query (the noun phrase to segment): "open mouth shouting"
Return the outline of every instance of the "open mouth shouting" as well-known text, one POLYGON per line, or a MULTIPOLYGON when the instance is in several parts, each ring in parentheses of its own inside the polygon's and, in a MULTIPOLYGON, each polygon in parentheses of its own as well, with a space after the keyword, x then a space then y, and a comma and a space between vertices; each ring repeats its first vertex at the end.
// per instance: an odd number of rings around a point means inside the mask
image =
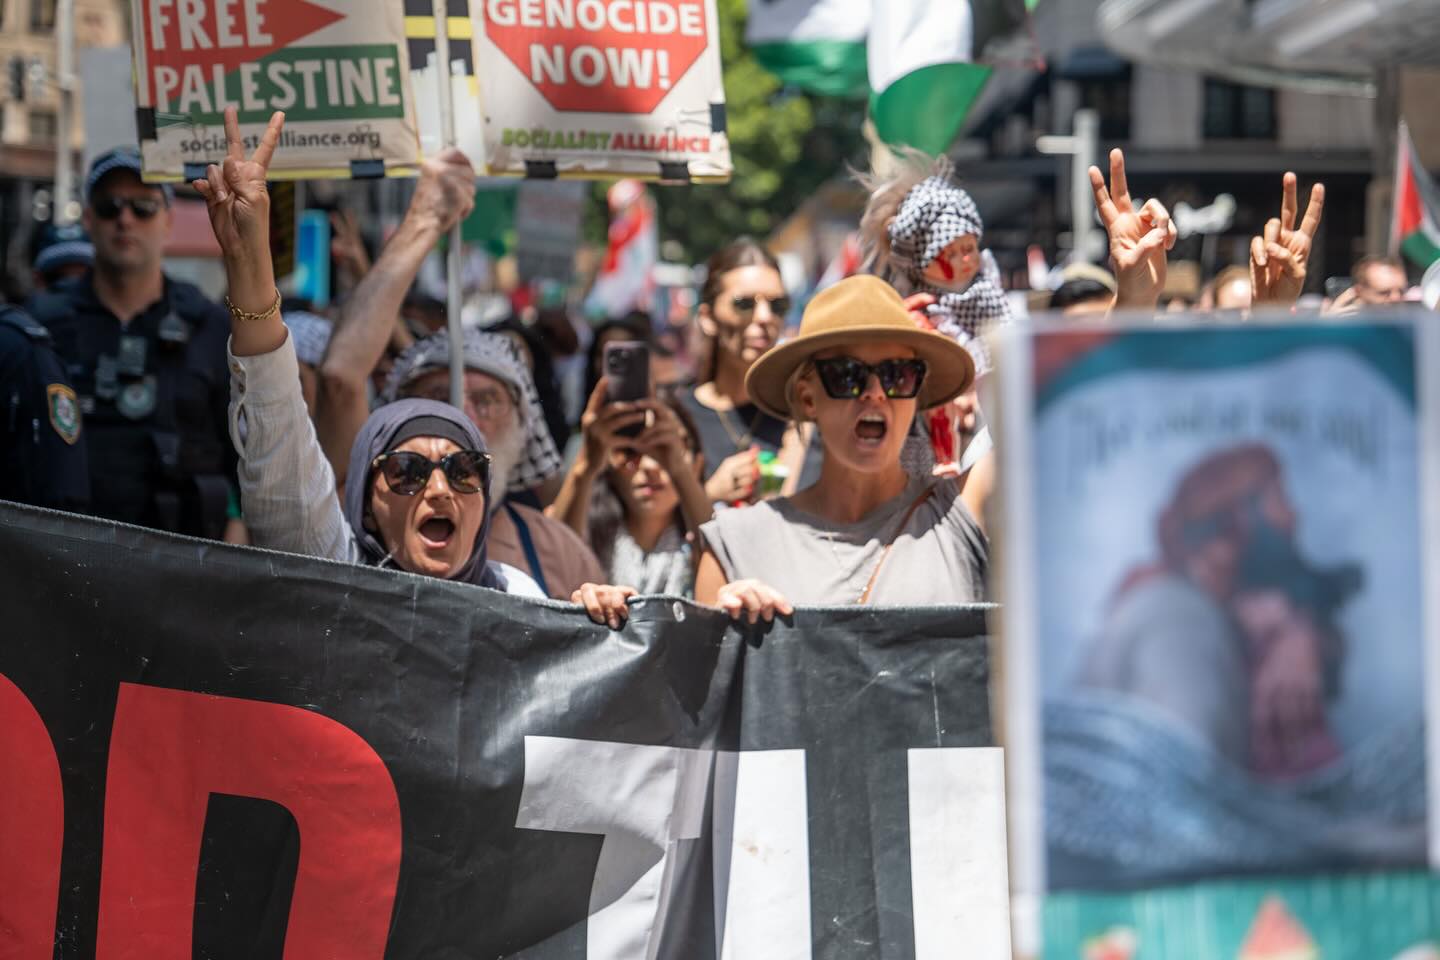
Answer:
POLYGON ((417 532, 422 543, 427 549, 439 551, 448 548, 454 539, 458 527, 452 518, 436 515, 432 515, 419 523, 417 532))
POLYGON ((881 413, 872 411, 861 414, 854 426, 854 433, 862 449, 871 449, 880 447, 884 442, 889 430, 889 422, 887 417, 881 413))

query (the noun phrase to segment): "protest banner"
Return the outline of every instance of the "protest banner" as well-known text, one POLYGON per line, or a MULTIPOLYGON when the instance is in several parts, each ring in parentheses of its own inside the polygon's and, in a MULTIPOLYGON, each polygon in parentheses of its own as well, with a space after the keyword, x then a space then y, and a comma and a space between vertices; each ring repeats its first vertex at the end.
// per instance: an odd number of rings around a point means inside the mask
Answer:
POLYGON ((569 283, 573 277, 575 256, 580 244, 580 235, 588 191, 585 184, 525 181, 519 189, 515 220, 516 228, 516 257, 521 279, 526 282, 548 280, 569 283))
POLYGON ((1009 958, 1002 759, 990 736, 986 608, 804 610, 772 629, 737 628, 716 611, 662 597, 640 600, 622 632, 595 626, 576 608, 400 573, 202 542, 64 514, 0 504, 0 603, 7 614, 0 675, 0 956, 51 956, 58 938, 67 957, 213 956, 578 958, 941 957, 1009 958))
POLYGON ((731 175, 715 0, 477 0, 471 6, 484 119, 487 173, 539 177, 601 175, 687 181, 725 181, 731 175))
POLYGON ((409 71, 403 13, 397 4, 339 0, 322 5, 305 0, 137 0, 133 5, 137 125, 147 180, 188 180, 202 175, 206 165, 224 159, 226 148, 222 113, 228 105, 238 108, 247 154, 254 149, 273 110, 286 112, 286 127, 269 173, 276 179, 410 175, 418 161, 418 137, 408 79, 409 71))
POLYGON ((1024 480, 1007 486, 1007 529, 1014 533, 1005 573, 1007 744, 1011 749, 1017 905, 1039 903, 1044 957, 1269 956, 1253 947, 1273 936, 1329 957, 1388 957, 1440 934, 1440 913, 1409 914, 1400 901, 1377 915, 1366 872, 1421 873, 1410 899, 1432 900, 1439 888, 1424 877, 1431 837, 1427 710, 1435 634, 1424 530, 1435 520, 1425 468, 1435 397, 1424 393, 1417 372, 1435 339, 1409 322, 1302 325, 1055 328, 1015 336, 1005 371, 1005 471, 1024 480))

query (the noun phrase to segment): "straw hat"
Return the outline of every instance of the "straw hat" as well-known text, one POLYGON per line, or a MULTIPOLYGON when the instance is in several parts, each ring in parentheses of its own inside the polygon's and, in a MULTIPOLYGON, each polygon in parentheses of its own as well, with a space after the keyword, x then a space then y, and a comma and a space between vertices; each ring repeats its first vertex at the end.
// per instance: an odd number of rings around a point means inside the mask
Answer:
POLYGON ((965 391, 975 379, 974 363, 966 349, 946 336, 918 328, 893 286, 875 276, 861 275, 848 278, 818 294, 803 311, 799 335, 767 352, 752 365, 746 376, 746 389, 753 402, 768 414, 787 420, 791 415, 785 392, 790 375, 806 360, 825 349, 863 342, 886 342, 912 348, 928 369, 917 399, 920 410, 938 406, 965 391))

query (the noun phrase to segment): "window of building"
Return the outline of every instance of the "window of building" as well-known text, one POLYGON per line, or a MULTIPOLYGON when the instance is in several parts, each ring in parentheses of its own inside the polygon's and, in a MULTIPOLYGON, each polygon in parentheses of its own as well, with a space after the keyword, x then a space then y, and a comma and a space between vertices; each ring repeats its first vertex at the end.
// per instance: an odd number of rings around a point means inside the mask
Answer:
POLYGON ((1273 140, 1277 135, 1276 98, 1274 90, 1235 84, 1215 79, 1206 79, 1204 89, 1203 134, 1206 139, 1273 140))
POLYGON ((30 141, 34 144, 52 144, 58 139, 58 124, 56 115, 52 111, 38 110, 30 111, 29 123, 30 141))
POLYGON ((56 0, 31 0, 31 32, 50 32, 54 30, 56 15, 56 0))

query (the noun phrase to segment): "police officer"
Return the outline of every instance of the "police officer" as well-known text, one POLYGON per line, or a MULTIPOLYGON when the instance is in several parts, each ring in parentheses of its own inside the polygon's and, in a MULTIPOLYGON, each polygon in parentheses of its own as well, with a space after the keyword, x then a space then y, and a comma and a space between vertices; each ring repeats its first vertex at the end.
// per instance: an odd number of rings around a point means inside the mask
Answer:
POLYGON ((79 512, 88 508, 90 483, 77 398, 52 347, 47 330, 18 308, 0 304, 0 465, 0 499, 79 512))
POLYGON ((31 314, 47 327, 71 377, 85 421, 91 478, 91 512, 99 516, 209 538, 223 535, 236 458, 228 437, 227 310, 205 298, 195 286, 168 278, 162 270, 163 250, 172 223, 170 188, 143 183, 138 150, 119 148, 97 157, 86 176, 84 223, 95 251, 92 269, 33 298, 31 314))
POLYGON ((82 276, 93 264, 93 248, 80 223, 63 225, 51 224, 43 231, 33 263, 33 286, 36 291, 46 290, 67 279, 82 276))

